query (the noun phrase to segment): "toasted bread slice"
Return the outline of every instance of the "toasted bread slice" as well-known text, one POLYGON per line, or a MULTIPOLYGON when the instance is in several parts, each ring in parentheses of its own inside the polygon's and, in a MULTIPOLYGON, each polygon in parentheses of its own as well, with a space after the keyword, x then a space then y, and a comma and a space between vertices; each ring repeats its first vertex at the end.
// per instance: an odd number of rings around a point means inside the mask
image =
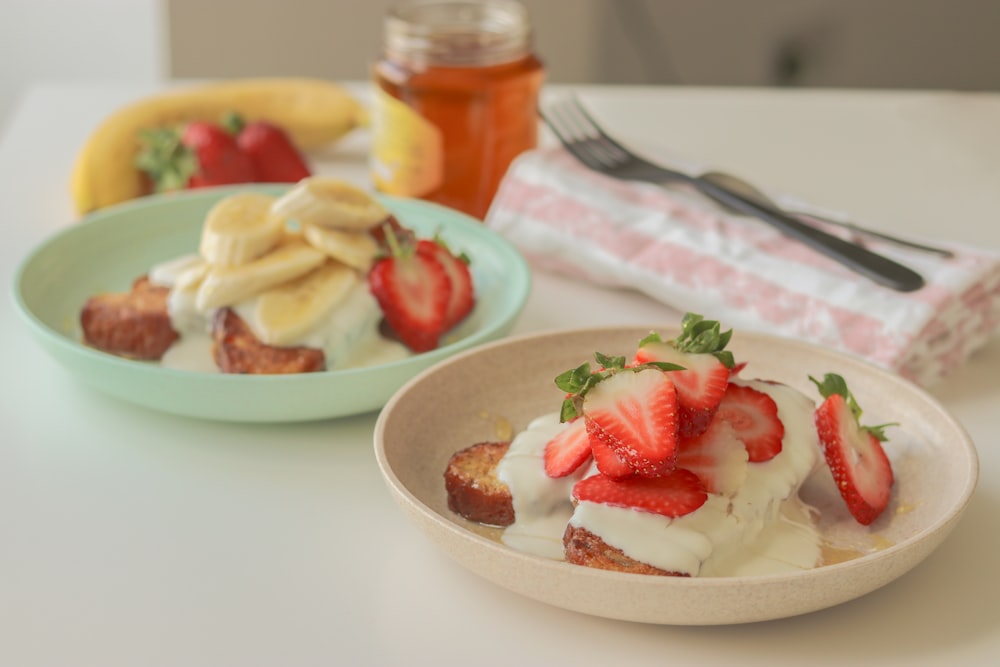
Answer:
POLYGON ((80 321, 85 341, 90 345, 107 353, 139 360, 159 360, 170 346, 178 339, 179 335, 172 327, 167 305, 169 288, 152 284, 146 275, 135 280, 129 292, 102 294, 89 298, 81 310, 80 321))
POLYGON ((496 475, 497 466, 510 446, 510 442, 482 442, 452 454, 444 474, 449 509, 469 520, 502 527, 511 525, 514 521, 514 509, 510 490, 496 475))
POLYGON ((622 550, 609 545, 601 538, 587 529, 575 527, 570 523, 565 531, 563 539, 566 561, 577 565, 606 570, 639 574, 666 576, 690 576, 683 573, 665 571, 634 559, 624 554, 622 550))
POLYGON ((213 347, 213 356, 218 367, 223 373, 254 374, 282 374, 315 372, 325 370, 325 355, 322 350, 303 346, 287 347, 280 347, 268 345, 260 341, 253 333, 247 324, 231 308, 221 308, 215 314, 212 327, 213 347))

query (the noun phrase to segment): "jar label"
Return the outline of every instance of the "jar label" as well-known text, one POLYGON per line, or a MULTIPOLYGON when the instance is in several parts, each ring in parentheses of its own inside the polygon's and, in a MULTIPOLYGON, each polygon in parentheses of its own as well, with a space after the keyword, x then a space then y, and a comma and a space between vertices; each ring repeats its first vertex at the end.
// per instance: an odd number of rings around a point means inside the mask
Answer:
POLYGON ((393 97, 378 86, 374 86, 374 100, 372 118, 372 150, 370 164, 371 174, 375 187, 380 191, 390 195, 422 197, 438 189, 442 185, 444 173, 443 138, 440 130, 403 102, 393 97))

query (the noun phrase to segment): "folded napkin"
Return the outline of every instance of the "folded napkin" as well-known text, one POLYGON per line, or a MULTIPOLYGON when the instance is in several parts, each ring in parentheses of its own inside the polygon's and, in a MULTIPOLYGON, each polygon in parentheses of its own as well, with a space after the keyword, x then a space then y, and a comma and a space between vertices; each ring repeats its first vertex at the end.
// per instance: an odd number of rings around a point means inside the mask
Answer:
MULTIPOLYGON (((561 148, 526 152, 509 168, 486 218, 486 224, 513 243, 537 269, 573 276, 604 286, 636 289, 682 312, 696 312, 734 328, 751 329, 813 342, 864 358, 928 387, 959 366, 1000 328, 1000 254, 955 244, 947 245, 956 255, 949 259, 870 240, 872 248, 919 271, 928 283, 920 290, 904 294, 879 286, 759 221, 727 214, 693 190, 667 189, 648 184, 621 181, 590 171, 561 148)), ((844 233, 830 225, 830 233, 844 233)))

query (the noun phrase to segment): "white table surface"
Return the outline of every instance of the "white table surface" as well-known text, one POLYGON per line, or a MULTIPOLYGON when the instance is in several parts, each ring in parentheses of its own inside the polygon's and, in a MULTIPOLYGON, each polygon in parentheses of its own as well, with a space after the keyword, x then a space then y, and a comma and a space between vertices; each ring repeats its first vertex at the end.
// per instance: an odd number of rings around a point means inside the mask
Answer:
MULTIPOLYGON (((924 563, 892 584, 850 604, 792 619, 729 627, 645 626, 579 615, 516 596, 457 567, 409 524, 384 489, 372 452, 373 414, 319 423, 253 426, 195 421, 143 410, 94 392, 72 379, 31 341, 7 297, 0 304, 0 660, 1 665, 505 665, 892 665, 995 665, 1000 656, 1000 534, 996 529, 1000 506, 1000 339, 994 339, 967 366, 931 391, 964 424, 981 451, 981 483, 964 518, 947 542, 924 563)), ((578 92, 624 138, 749 176, 761 184, 855 213, 874 226, 1000 249, 1000 94, 976 94, 585 87, 578 92)), ((66 183, 74 155, 91 128, 107 113, 152 88, 54 84, 29 89, 0 139, 1 267, 6 284, 30 248, 74 221, 66 183)), ((673 323, 678 315, 642 296, 593 288, 535 271, 533 291, 515 333, 603 323, 673 323)), ((320 171, 366 184, 364 131, 317 159, 320 171)))

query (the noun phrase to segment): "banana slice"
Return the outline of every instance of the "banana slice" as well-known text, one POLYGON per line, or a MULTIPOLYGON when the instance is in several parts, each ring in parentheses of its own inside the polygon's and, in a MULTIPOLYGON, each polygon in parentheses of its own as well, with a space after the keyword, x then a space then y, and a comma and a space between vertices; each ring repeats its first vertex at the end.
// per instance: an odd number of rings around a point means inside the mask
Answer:
POLYGON ((358 274, 348 266, 329 259, 318 268, 298 278, 263 292, 257 297, 251 324, 258 337, 264 342, 271 345, 288 345, 301 343, 306 335, 325 319, 342 303, 349 293, 359 282, 358 274))
POLYGON ((224 306, 232 306, 263 291, 312 271, 326 260, 325 254, 305 243, 293 242, 281 246, 257 259, 237 266, 212 266, 206 273, 198 289, 195 306, 203 312, 224 306))
POLYGON ((240 193, 222 199, 209 210, 203 226, 199 253, 211 264, 222 266, 236 266, 248 263, 263 255, 276 246, 284 235, 284 220, 270 212, 275 198, 257 193, 240 193))
POLYGON ((174 286, 177 282, 194 273, 203 272, 208 266, 204 258, 197 254, 184 255, 155 265, 148 272, 149 280, 154 284, 169 287, 174 286))
POLYGON ((323 176, 314 176, 302 180, 275 202, 272 211, 282 218, 298 220, 302 225, 316 225, 328 228, 363 232, 389 217, 389 212, 363 190, 342 181, 323 176))
POLYGON ((366 232, 348 231, 331 229, 314 225, 306 225, 303 231, 303 236, 308 243, 333 258, 351 267, 365 272, 369 270, 379 251, 378 243, 366 232))

